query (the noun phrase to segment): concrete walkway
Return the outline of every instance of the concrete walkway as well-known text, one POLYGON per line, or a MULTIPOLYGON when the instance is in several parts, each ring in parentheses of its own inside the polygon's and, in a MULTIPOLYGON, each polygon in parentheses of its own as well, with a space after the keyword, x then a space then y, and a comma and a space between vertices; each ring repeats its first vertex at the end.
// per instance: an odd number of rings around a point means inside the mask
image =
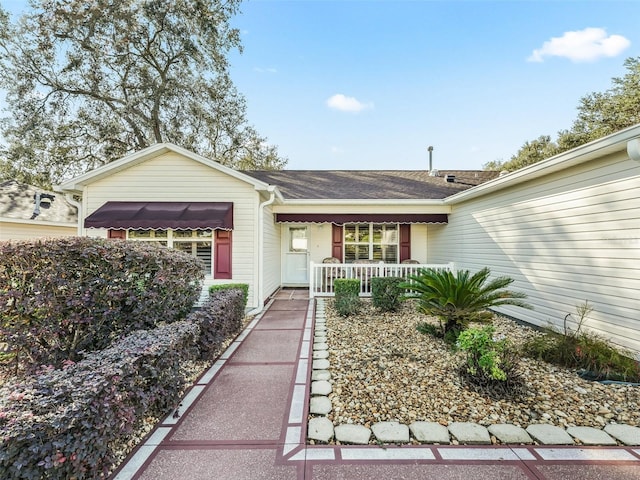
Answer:
POLYGON ((139 479, 158 480, 180 479, 191 480, 268 480, 429 479, 448 480, 472 478, 476 480, 495 479, 514 480, 527 479, 640 480, 640 447, 530 446, 373 446, 306 445, 311 360, 310 356, 314 313, 306 290, 283 290, 277 294, 264 313, 253 321, 220 358, 196 383, 184 398, 181 418, 167 417, 142 445, 137 448, 114 476, 115 480, 139 479))

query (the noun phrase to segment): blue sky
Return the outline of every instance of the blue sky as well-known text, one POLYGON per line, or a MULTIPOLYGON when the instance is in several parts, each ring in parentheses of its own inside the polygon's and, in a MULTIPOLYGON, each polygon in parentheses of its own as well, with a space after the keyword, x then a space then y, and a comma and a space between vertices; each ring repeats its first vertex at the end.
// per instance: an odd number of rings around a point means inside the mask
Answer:
POLYGON ((355 169, 428 168, 427 146, 434 145, 434 167, 473 170, 494 159, 509 159, 525 141, 571 127, 580 97, 594 91, 603 91, 611 87, 611 77, 624 75, 623 59, 640 55, 640 2, 528 1, 303 1, 252 0, 242 5, 243 14, 233 22, 242 32, 244 54, 232 56, 232 77, 247 99, 249 119, 289 160, 288 168, 355 169))
MULTIPOLYGON (((571 126, 580 97, 594 91, 603 91, 611 87, 611 77, 624 75, 623 59, 640 55, 640 1, 461 1, 392 1, 248 0, 232 23, 242 31, 243 54, 231 54, 232 78, 247 100, 249 121, 289 160, 288 169, 420 169, 428 167, 427 146, 433 145, 434 167, 442 169, 480 169, 485 162, 498 159, 508 160, 524 142, 571 126)), ((4 7, 16 13, 26 2, 0 0, 4 7)))

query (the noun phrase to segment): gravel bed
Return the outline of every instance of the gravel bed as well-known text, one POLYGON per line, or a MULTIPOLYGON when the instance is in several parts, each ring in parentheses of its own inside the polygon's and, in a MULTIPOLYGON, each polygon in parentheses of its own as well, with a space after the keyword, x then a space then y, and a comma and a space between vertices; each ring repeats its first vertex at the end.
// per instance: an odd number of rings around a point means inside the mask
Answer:
MULTIPOLYGON (((606 385, 581 379, 574 371, 524 357, 520 361, 518 373, 524 382, 524 391, 517 397, 496 399, 472 391, 465 386, 457 371, 463 359, 460 353, 452 354, 443 342, 417 332, 416 324, 425 321, 437 323, 435 319, 416 312, 411 302, 406 302, 398 313, 382 313, 373 308, 369 301, 364 301, 364 307, 359 315, 346 318, 339 317, 333 307, 333 300, 327 300, 326 312, 333 392, 329 396, 334 410, 327 416, 335 424, 355 424, 369 427, 376 422, 395 421, 406 424, 416 421, 431 421, 446 425, 450 422, 474 422, 485 426, 501 423, 509 423, 525 428, 531 424, 545 423, 560 426, 588 426, 600 428, 609 423, 621 423, 640 426, 640 387, 625 385, 606 385)), ((498 335, 506 335, 516 346, 539 332, 502 317, 496 317, 493 323, 498 335)))

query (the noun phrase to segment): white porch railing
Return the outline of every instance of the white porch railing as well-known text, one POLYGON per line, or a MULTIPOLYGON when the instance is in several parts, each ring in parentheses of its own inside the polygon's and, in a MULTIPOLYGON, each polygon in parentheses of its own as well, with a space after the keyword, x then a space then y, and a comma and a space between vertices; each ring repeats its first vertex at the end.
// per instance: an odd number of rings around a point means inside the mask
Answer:
POLYGON ((347 264, 319 263, 310 262, 310 269, 309 274, 310 280, 309 291, 310 297, 321 296, 334 296, 334 281, 339 278, 360 279, 360 296, 365 297, 371 296, 371 277, 406 277, 417 274, 419 269, 424 269, 428 268, 454 270, 454 263, 440 264, 387 264, 382 262, 366 264, 347 264))

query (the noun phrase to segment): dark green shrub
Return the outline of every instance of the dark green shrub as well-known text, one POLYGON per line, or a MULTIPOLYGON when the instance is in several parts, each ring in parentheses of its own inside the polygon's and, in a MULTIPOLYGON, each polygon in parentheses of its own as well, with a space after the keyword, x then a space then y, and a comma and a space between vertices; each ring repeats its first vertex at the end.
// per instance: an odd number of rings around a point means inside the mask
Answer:
POLYGON ((360 310, 362 305, 359 296, 354 295, 350 294, 343 294, 335 297, 335 306, 336 310, 340 316, 346 317, 357 314, 360 310))
POLYGON ((242 283, 230 283, 226 284, 222 284, 212 285, 209 288, 209 294, 212 295, 217 292, 225 290, 234 289, 238 289, 242 292, 244 304, 243 308, 247 308, 246 307, 248 300, 249 285, 242 283))
POLYGON ((408 281, 400 283, 400 287, 407 291, 406 298, 418 298, 418 311, 426 314, 435 316, 440 320, 444 337, 449 332, 453 332, 454 337, 467 327, 471 321, 485 321, 491 318, 493 314, 486 309, 503 305, 514 305, 526 308, 533 308, 520 299, 527 297, 524 293, 516 292, 504 289, 514 281, 507 277, 499 277, 489 281, 490 270, 485 268, 473 274, 466 270, 460 270, 455 273, 442 269, 420 269, 418 274, 410 276, 408 281))
POLYGON ((184 390, 191 383, 186 380, 187 373, 182 365, 197 358, 198 326, 192 323, 183 321, 165 325, 149 331, 136 331, 101 352, 91 353, 78 363, 69 362, 61 369, 47 368, 38 374, 19 383, 5 384, 0 390, 0 478, 23 479, 86 479, 105 478, 109 472, 133 447, 130 443, 132 433, 138 429, 145 418, 165 416, 175 408, 184 390))
POLYGON ((335 307, 339 315, 345 317, 356 314, 360 311, 361 303, 359 296, 360 288, 360 279, 336 279, 334 283, 335 301, 335 307))
POLYGON ((399 309, 402 297, 403 291, 400 286, 404 279, 397 277, 375 277, 371 279, 372 291, 372 302, 375 307, 386 312, 393 312, 399 309))
POLYGON ((114 338, 135 330, 153 327, 159 321, 172 322, 185 317, 199 296, 203 277, 201 266, 197 259, 179 251, 145 243, 74 237, 55 239, 0 243, 0 336, 14 354, 14 366, 30 370, 44 364, 59 366, 66 360, 78 361, 83 351, 95 351, 106 347, 114 338))
POLYGON ((243 288, 232 288, 216 289, 205 303, 196 311, 190 314, 187 319, 197 324, 201 330, 198 342, 201 359, 214 359, 220 352, 221 346, 226 339, 236 335, 242 327, 246 302, 243 288))
POLYGON ((421 333, 425 335, 433 336, 438 338, 442 338, 442 327, 438 326, 425 322, 421 322, 416 325, 416 329, 421 333))
POLYGON ((427 322, 419 322, 416 326, 416 330, 420 333, 431 336, 441 339, 451 347, 455 347, 458 337, 461 332, 456 329, 450 329, 445 332, 443 329, 442 323, 438 325, 431 324, 427 322))
POLYGON ((343 295, 352 295, 359 296, 360 290, 360 279, 344 279, 340 278, 334 280, 334 292, 336 297, 343 295))

